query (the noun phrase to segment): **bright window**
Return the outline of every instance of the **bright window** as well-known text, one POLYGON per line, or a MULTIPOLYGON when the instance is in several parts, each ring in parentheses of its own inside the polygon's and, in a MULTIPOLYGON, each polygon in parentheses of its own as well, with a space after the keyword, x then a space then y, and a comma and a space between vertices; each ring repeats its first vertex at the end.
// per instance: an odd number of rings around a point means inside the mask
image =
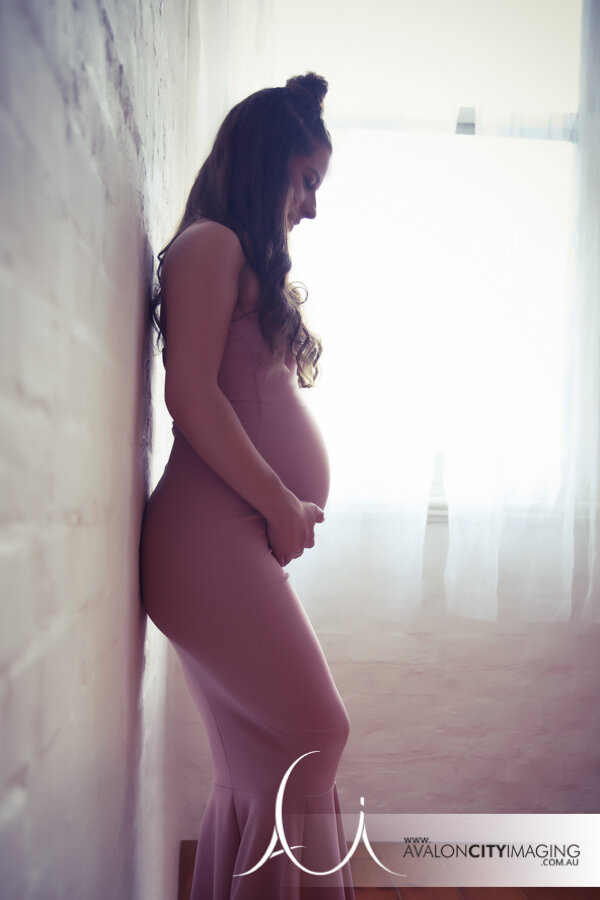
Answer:
POLYGON ((294 271, 309 284, 308 320, 325 339, 322 382, 310 399, 323 424, 334 463, 336 497, 402 499, 410 489, 416 458, 432 467, 433 454, 440 460, 453 465, 446 478, 468 464, 474 503, 481 499, 478 472, 472 461, 495 453, 516 504, 558 490, 563 439, 561 394, 567 348, 574 195, 574 144, 567 141, 338 128, 330 175, 319 196, 319 242, 316 248, 308 223, 293 234, 294 271))

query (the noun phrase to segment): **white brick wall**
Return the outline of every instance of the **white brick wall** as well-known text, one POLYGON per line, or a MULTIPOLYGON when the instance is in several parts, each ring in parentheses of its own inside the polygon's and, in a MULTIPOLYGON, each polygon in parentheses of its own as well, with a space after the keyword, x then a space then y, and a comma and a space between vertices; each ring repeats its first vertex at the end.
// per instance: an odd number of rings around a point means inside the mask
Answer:
POLYGON ((166 242, 179 216, 192 173, 187 144, 197 116, 188 79, 188 46, 195 52, 197 36, 188 44, 189 0, 147 0, 143 3, 7 0, 0 5, 0 172, 2 203, 0 253, 1 317, 0 439, 2 602, 0 657, 1 784, 0 789, 0 891, 7 899, 174 897, 177 826, 169 825, 173 804, 167 775, 173 769, 160 727, 164 688, 164 661, 150 649, 143 692, 144 632, 139 606, 137 554, 147 466, 148 400, 145 387, 149 259, 166 242))

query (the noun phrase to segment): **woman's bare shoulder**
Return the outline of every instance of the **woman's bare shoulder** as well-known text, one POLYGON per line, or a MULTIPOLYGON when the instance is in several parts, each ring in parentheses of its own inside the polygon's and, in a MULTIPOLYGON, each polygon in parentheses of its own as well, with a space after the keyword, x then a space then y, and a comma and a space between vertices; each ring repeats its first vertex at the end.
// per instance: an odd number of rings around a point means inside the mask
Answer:
POLYGON ((163 271, 165 276, 172 267, 204 265, 208 262, 231 265, 239 271, 245 263, 245 256, 239 239, 235 232, 226 226, 212 220, 204 219, 193 223, 186 227, 174 240, 165 254, 163 261, 163 271))

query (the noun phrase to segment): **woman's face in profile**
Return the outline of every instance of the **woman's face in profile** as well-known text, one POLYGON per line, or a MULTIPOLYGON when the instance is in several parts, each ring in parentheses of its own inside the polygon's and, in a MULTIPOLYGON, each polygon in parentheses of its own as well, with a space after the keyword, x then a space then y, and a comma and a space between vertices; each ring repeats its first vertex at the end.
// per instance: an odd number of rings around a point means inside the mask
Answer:
POLYGON ((314 218, 316 214, 316 192, 325 178, 331 154, 329 148, 323 144, 319 144, 311 154, 306 156, 293 156, 290 165, 290 184, 285 211, 285 216, 289 231, 304 218, 314 218))

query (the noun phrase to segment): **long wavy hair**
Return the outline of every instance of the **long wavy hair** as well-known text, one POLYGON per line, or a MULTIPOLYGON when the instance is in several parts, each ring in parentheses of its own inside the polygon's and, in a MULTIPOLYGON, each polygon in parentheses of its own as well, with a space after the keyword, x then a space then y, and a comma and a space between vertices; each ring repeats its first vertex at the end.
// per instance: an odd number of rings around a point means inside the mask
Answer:
POLYGON ((221 125, 213 145, 192 186, 181 221, 174 236, 158 255, 157 286, 152 299, 152 321, 158 333, 158 345, 166 365, 167 330, 162 285, 162 267, 165 254, 178 235, 192 223, 202 218, 213 220, 233 230, 239 239, 247 261, 257 276, 260 288, 258 312, 261 331, 274 357, 283 360, 288 347, 295 357, 298 382, 301 387, 310 387, 315 384, 322 347, 320 339, 308 329, 303 320, 301 308, 307 293, 288 280, 291 263, 288 247, 288 226, 285 220, 285 209, 290 183, 290 161, 296 155, 310 155, 320 143, 332 149, 331 137, 322 119, 323 101, 328 89, 327 80, 312 72, 288 79, 285 87, 267 88, 254 93, 233 107, 221 125))

